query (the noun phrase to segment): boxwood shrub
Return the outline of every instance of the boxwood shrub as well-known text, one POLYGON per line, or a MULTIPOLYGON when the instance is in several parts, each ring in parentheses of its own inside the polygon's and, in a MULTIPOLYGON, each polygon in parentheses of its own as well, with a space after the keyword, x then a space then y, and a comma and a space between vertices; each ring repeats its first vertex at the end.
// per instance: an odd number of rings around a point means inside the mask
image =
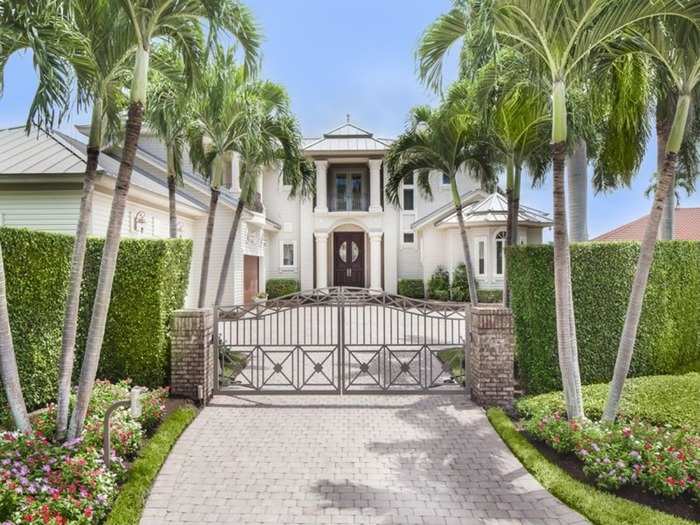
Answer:
MULTIPOLYGON (((700 242, 686 241, 658 242, 646 293, 630 375, 639 376, 664 374, 697 370, 700 356, 700 242)), ((571 249, 572 281, 581 377, 584 384, 607 382, 611 378, 639 251, 639 243, 589 243, 573 245, 571 249)), ((529 393, 538 393, 561 389, 561 381, 557 358, 553 271, 553 250, 551 246, 519 246, 511 249, 508 259, 517 344, 516 357, 521 380, 529 393)))
MULTIPOLYGON (((169 352, 168 319, 172 310, 182 307, 187 285, 192 242, 185 240, 145 240, 125 239, 121 242, 98 375, 114 381, 130 376, 136 384, 152 387, 164 385, 168 377, 169 352)), ((11 328, 23 391, 30 411, 55 399, 62 330, 63 311, 66 295, 73 240, 71 236, 18 229, 0 228, 0 242, 3 248, 11 328)), ((76 370, 80 367, 98 273, 103 240, 89 238, 84 273, 76 357, 76 370)), ((0 414, 5 401, 0 397, 0 414)))
POLYGON ((300 289, 299 280, 288 278, 274 278, 268 280, 266 283, 266 293, 268 294, 268 298, 272 299, 298 292, 300 289))
POLYGON ((418 299, 425 299, 425 287, 423 279, 399 279, 398 284, 398 294, 406 297, 418 299))

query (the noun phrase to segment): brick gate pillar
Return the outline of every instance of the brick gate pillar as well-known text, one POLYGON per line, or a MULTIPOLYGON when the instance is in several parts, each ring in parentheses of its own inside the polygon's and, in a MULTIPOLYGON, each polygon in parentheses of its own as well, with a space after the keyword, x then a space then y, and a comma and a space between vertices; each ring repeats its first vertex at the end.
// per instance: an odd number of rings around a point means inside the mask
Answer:
POLYGON ((492 406, 509 407, 513 404, 514 390, 514 360, 515 340, 513 326, 513 318, 511 310, 500 305, 485 305, 471 308, 470 346, 469 354, 470 382, 471 397, 478 404, 484 406, 492 406))
POLYGON ((198 401, 205 402, 209 400, 215 387, 215 349, 213 343, 214 324, 213 319, 213 313, 211 309, 189 309, 174 311, 171 322, 171 395, 185 397, 198 401))

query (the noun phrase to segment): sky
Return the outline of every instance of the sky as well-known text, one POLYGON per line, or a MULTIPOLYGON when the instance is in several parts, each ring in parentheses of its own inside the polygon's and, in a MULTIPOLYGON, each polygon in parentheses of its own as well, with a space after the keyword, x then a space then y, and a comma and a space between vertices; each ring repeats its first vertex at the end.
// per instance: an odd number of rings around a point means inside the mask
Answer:
MULTIPOLYGON (((421 85, 416 76, 414 54, 421 33, 436 17, 450 8, 451 0, 246 0, 263 29, 263 76, 286 86, 305 136, 318 136, 344 122, 348 113, 352 122, 380 137, 394 137, 404 129, 409 108, 419 104, 435 104, 439 98, 421 85)), ((593 237, 648 213, 652 202, 643 195, 655 168, 655 142, 652 138, 639 173, 631 187, 605 195, 589 195, 588 209, 589 233, 593 237)), ((23 124, 37 82, 30 54, 11 57, 5 71, 5 90, 0 102, 0 128, 23 124)), ((552 210, 551 184, 532 190, 525 181, 522 196, 523 204, 548 212, 552 210)), ((70 132, 75 124, 89 122, 88 115, 74 113, 61 128, 70 132)), ((453 55, 445 67, 445 82, 456 78, 456 62, 453 55)), ((690 197, 681 194, 681 206, 700 206, 700 193, 690 197)), ((552 239, 550 231, 545 233, 545 239, 552 239)))

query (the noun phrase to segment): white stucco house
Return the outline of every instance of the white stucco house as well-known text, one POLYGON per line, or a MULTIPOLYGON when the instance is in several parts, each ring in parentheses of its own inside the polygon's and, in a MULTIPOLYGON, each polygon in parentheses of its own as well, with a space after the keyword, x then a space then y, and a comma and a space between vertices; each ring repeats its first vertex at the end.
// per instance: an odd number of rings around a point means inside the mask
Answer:
MULTIPOLYGON (((399 278, 428 279, 439 265, 451 273, 462 259, 462 247, 449 187, 440 172, 431 173, 433 199, 425 198, 411 180, 405 180, 401 193, 401 208, 385 202, 383 186, 386 175, 382 159, 392 141, 353 125, 349 121, 319 137, 304 139, 305 154, 315 163, 317 192, 314 199, 290 198, 290 188, 282 179, 279 167, 269 167, 257 186, 263 206, 256 211, 246 209, 234 251, 224 303, 239 304, 250 300, 272 278, 297 278, 302 289, 336 286, 358 286, 396 292, 399 278)), ((73 233, 78 219, 82 176, 85 166, 84 141, 59 133, 26 135, 21 128, 0 130, 0 225, 73 233)), ((504 268, 503 251, 505 240, 506 204, 503 195, 482 193, 476 181, 466 175, 458 178, 478 285, 484 289, 501 288, 504 268)), ((164 238, 168 236, 168 209, 164 146, 146 129, 140 139, 123 230, 124 237, 164 238)), ((186 305, 195 305, 210 186, 185 162, 184 185, 178 189, 177 201, 179 236, 193 239, 193 257, 186 305)), ((237 177, 238 163, 234 154, 229 163, 230 179, 222 192, 216 218, 207 300, 213 300, 239 187, 237 177)), ((120 152, 117 146, 107 146, 101 156, 90 232, 98 237, 105 234, 120 152)), ((522 205, 520 216, 520 243, 542 243, 542 230, 552 225, 546 213, 522 205)), ((89 131, 78 125, 83 136, 89 131)))

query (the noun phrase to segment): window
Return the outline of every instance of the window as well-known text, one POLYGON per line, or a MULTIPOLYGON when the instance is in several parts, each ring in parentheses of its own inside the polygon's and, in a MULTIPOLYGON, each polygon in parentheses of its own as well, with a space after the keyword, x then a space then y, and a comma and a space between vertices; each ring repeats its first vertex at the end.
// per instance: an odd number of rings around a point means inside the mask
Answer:
POLYGON ((403 183, 403 211, 412 211, 415 209, 414 196, 414 181, 413 174, 412 174, 405 177, 403 183))
POLYGON ((412 232, 404 232, 403 235, 403 243, 406 244, 413 244, 415 241, 415 234, 412 232))
POLYGON ((441 177, 441 182, 443 186, 450 186, 451 184, 450 179, 448 175, 443 173, 441 177))
POLYGON ((501 276, 503 275, 504 265, 504 248, 506 236, 506 232, 500 231, 496 236, 496 275, 501 276))
POLYGON ((329 211, 368 211, 369 205, 369 183, 367 173, 360 167, 341 168, 334 169, 328 180, 329 185, 328 190, 328 194, 329 211))
POLYGON ((476 240, 476 246, 477 268, 477 274, 480 276, 486 276, 486 238, 483 237, 476 240))
POLYGON ((281 260, 280 264, 281 268, 287 268, 287 269, 296 267, 296 262, 295 258, 296 254, 296 242, 292 241, 286 241, 281 243, 281 260))

